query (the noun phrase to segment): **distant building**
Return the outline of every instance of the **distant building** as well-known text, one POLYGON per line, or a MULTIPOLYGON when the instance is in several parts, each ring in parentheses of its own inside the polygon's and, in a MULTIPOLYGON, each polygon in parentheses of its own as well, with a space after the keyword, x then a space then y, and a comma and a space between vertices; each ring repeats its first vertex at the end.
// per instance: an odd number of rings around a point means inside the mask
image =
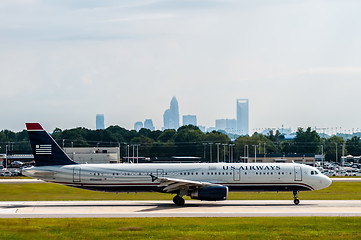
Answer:
POLYGON ((152 119, 146 119, 144 123, 144 128, 146 129, 150 129, 148 130, 154 131, 155 129, 155 128, 153 124, 152 119))
POLYGON ((215 127, 210 127, 206 129, 206 132, 211 132, 217 130, 215 127))
POLYGON ((83 164, 87 164, 85 163, 91 164, 112 163, 119 163, 120 161, 120 151, 119 147, 99 147, 95 148, 64 148, 65 153, 73 160, 78 163, 83 164))
POLYGON ((218 130, 225 130, 226 128, 226 119, 216 119, 215 122, 215 128, 218 130))
POLYGON ((198 127, 202 132, 206 132, 206 127, 201 125, 198 125, 198 127))
POLYGON ((104 114, 97 114, 96 117, 96 130, 100 130, 104 129, 104 114))
POLYGON ((228 132, 226 133, 231 133, 235 134, 236 132, 237 127, 237 123, 236 119, 217 119, 215 122, 216 130, 222 130, 228 132))
POLYGON ((173 129, 177 130, 179 127, 179 112, 177 99, 174 97, 173 97, 170 104, 170 108, 165 111, 163 117, 164 122, 164 126, 163 129, 173 129))
POLYGON ((190 125, 197 126, 197 120, 196 115, 183 115, 183 125, 190 125))
POLYGON ((140 121, 139 121, 135 123, 134 126, 134 130, 138 131, 143 128, 143 123, 140 121))
POLYGON ((237 123, 236 130, 237 134, 242 135, 248 135, 249 133, 249 103, 248 99, 237 99, 237 123))
POLYGON ((235 134, 237 129, 237 120, 235 119, 226 119, 226 127, 225 131, 228 133, 232 133, 235 134))

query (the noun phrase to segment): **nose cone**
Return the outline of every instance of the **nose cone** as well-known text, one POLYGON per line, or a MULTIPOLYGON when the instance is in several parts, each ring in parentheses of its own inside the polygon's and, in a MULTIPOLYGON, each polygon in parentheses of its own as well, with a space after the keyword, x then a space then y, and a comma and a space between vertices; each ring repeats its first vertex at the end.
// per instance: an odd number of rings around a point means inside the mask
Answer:
POLYGON ((330 186, 332 184, 332 180, 327 176, 324 175, 321 181, 321 184, 320 189, 326 188, 330 186))

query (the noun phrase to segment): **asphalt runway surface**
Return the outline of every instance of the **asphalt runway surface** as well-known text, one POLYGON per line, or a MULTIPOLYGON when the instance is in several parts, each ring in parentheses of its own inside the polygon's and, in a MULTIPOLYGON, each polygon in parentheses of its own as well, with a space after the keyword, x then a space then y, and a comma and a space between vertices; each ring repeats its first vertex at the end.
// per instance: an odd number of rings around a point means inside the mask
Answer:
POLYGON ((0 202, 0 218, 70 218, 93 217, 97 218, 112 217, 124 217, 128 218, 139 217, 279 217, 302 216, 361 216, 361 200, 301 200, 300 205, 294 205, 292 200, 233 200, 214 202, 191 200, 186 201, 186 205, 182 207, 175 206, 172 201, 22 201, 16 202, 14 201, 0 202))

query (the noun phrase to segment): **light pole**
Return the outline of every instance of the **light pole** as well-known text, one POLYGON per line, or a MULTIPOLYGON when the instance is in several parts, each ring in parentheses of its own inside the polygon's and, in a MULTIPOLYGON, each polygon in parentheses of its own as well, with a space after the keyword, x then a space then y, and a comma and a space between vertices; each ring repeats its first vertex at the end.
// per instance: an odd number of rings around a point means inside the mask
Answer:
POLYGON ((343 167, 345 159, 344 155, 345 151, 345 143, 343 143, 342 150, 342 164, 341 162, 342 167, 343 167))
POLYGON ((224 162, 226 162, 226 145, 228 144, 222 144, 224 147, 224 162))
POLYGON ((338 162, 337 160, 338 156, 337 147, 338 149, 337 144, 338 143, 335 143, 336 147, 336 157, 335 161, 338 162))
POLYGON ((134 149, 135 145, 133 143, 132 148, 132 163, 136 162, 134 160, 135 158, 134 153, 135 147, 134 149))
POLYGON ((136 146, 137 148, 136 149, 137 157, 136 155, 137 161, 137 165, 139 162, 139 157, 138 152, 139 154, 138 150, 139 144, 137 144, 136 146))
POLYGON ((232 146, 232 162, 234 162, 234 156, 233 158, 234 152, 234 148, 235 144, 231 144, 232 146))
POLYGON ((130 152, 129 148, 129 144, 127 144, 127 152, 128 164, 130 161, 130 155, 129 150, 130 152))
POLYGON ((266 143, 262 144, 264 145, 264 150, 263 148, 264 152, 264 161, 265 163, 266 151, 266 143))
POLYGON ((220 143, 216 143, 217 147, 217 163, 219 163, 219 147, 220 143))
POLYGON ((257 149, 258 145, 251 145, 254 146, 255 152, 255 164, 257 161, 256 155, 257 153, 257 149))
POLYGON ((204 149, 204 158, 203 158, 205 162, 206 160, 206 147, 207 143, 203 143, 204 149))
POLYGON ((213 143, 209 143, 210 147, 210 162, 212 162, 212 147, 213 143))
POLYGON ((7 157, 8 145, 6 145, 6 147, 5 160, 6 160, 5 165, 6 171, 7 169, 7 157))
POLYGON ((324 162, 323 149, 323 145, 321 145, 321 151, 322 165, 322 169, 324 166, 324 162))
POLYGON ((249 151, 248 147, 250 146, 246 145, 244 147, 244 156, 247 160, 247 164, 248 162, 249 151))

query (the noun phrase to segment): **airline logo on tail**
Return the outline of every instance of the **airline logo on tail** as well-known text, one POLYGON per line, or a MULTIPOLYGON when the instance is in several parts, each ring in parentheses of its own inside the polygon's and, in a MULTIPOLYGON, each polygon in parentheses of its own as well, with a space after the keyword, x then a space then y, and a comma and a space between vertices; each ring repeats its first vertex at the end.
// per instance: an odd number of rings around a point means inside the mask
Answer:
POLYGON ((36 154, 52 154, 52 148, 51 144, 45 144, 41 145, 36 145, 36 154))

